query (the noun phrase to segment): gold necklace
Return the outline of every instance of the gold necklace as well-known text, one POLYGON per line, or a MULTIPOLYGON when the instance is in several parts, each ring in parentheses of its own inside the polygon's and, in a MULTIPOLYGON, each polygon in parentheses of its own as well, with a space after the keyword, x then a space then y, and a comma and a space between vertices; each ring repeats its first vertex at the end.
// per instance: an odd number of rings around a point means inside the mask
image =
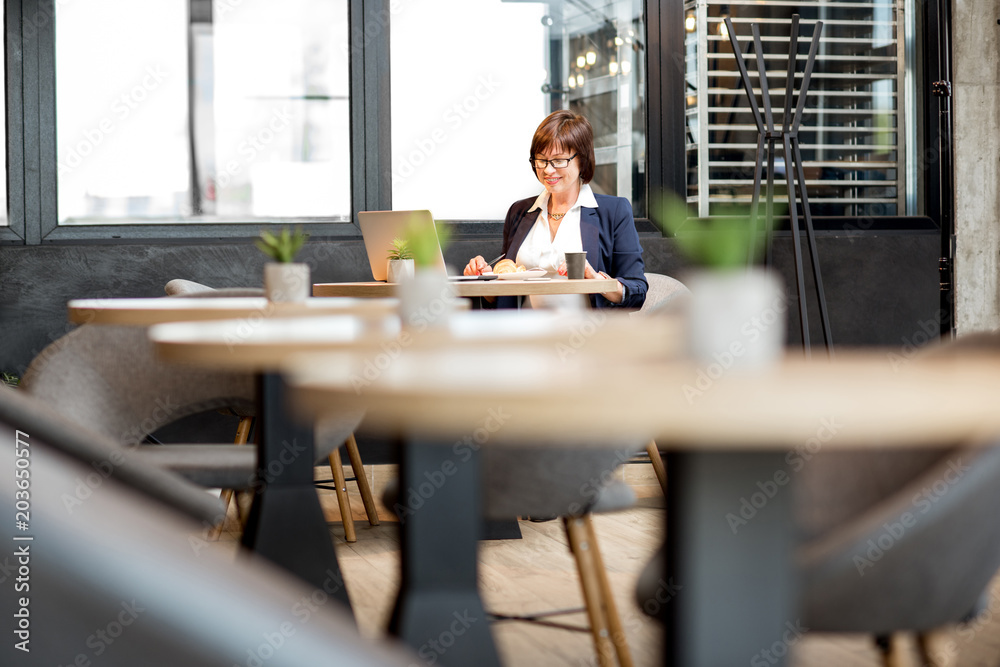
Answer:
POLYGON ((549 217, 553 220, 556 221, 560 221, 566 214, 565 212, 561 214, 557 214, 549 213, 549 217))

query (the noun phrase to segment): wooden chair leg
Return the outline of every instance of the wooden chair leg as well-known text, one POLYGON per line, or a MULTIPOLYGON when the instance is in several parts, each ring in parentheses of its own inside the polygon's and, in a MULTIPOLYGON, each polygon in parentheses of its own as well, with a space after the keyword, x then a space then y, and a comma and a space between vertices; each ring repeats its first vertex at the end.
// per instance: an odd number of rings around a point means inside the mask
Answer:
POLYGON ((938 661, 935 660, 932 648, 932 634, 922 632, 916 634, 916 641, 918 656, 920 661, 920 665, 927 667, 938 667, 938 661))
POLYGON ((898 645, 898 638, 891 635, 880 635, 875 637, 875 642, 881 654, 882 662, 885 667, 903 667, 906 663, 902 657, 898 645))
POLYGON ((646 449, 650 459, 651 463, 664 495, 666 495, 667 488, 667 484, 665 466, 658 448, 655 442, 651 440, 646 449))
POLYGON ((354 434, 353 433, 348 436, 345 444, 348 455, 369 523, 373 526, 379 526, 380 522, 370 486, 367 479, 354 434))
POLYGON ((592 515, 588 514, 582 517, 589 537, 596 575, 598 579, 599 587, 612 642, 618 658, 618 662, 621 667, 632 667, 632 661, 624 628, 620 618, 598 544, 597 537, 593 524, 592 515))
MULTIPOLYGON (((220 496, 223 503, 224 513, 222 519, 213 530, 210 536, 210 540, 218 540, 227 523, 228 511, 235 492, 231 489, 224 489, 220 496)), ((239 445, 245 445, 249 439, 249 434, 253 424, 253 417, 242 417, 238 423, 236 435, 234 439, 234 444, 239 445)), ((237 503, 236 512, 239 519, 240 508, 237 503)), ((242 527, 242 520, 240 524, 242 527)))
POLYGON ((349 501, 346 490, 346 484, 339 449, 334 449, 329 456, 329 461, 336 489, 336 493, 345 531, 345 538, 347 542, 354 542, 357 540, 351 511, 349 501))
POLYGON ((585 521, 579 517, 568 517, 563 520, 570 548, 576 561, 580 581, 599 667, 612 667, 614 658, 614 648, 607 623, 604 606, 601 602, 600 584, 597 575, 592 541, 586 527, 585 521))

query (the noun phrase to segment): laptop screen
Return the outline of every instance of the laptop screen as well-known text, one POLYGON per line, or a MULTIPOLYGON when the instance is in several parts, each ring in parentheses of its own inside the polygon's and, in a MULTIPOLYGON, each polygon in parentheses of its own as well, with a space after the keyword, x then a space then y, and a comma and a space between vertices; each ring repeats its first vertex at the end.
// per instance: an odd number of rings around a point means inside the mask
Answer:
MULTIPOLYGON (((358 213, 359 222, 373 278, 377 281, 386 281, 387 271, 387 256, 392 246, 393 239, 405 237, 412 226, 417 229, 428 228, 437 236, 433 218, 429 210, 414 210, 412 211, 362 211, 358 213)), ((439 267, 442 273, 447 272, 442 251, 438 242, 435 266, 439 267)))

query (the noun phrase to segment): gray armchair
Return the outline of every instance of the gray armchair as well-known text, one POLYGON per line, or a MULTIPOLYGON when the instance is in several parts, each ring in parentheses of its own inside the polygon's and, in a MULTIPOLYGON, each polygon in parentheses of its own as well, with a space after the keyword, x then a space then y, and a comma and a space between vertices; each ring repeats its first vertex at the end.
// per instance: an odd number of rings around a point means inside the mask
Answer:
MULTIPOLYGON (((109 666, 188 667, 245 664, 252 658, 270 666, 338 664, 345 667, 402 666, 418 663, 417 656, 382 639, 377 646, 359 638, 351 618, 336 603, 309 607, 308 616, 295 613, 302 599, 316 599, 319 592, 259 559, 239 558, 198 540, 200 520, 210 519, 220 510, 218 500, 168 472, 129 458, 121 460, 119 444, 67 421, 22 392, 0 387, 0 438, 10 445, 0 448, 0 469, 15 470, 15 450, 30 450, 30 526, 21 534, 31 541, 0 540, 0 564, 24 563, 31 583, 26 611, 30 654, 15 648, 22 638, 10 633, 0 648, 0 664, 84 664, 80 657, 109 666), (106 475, 96 471, 111 461, 117 462, 106 475), (82 480, 88 480, 86 493, 79 491, 82 480), (29 444, 15 447, 17 439, 29 444), (67 504, 68 496, 80 501, 67 504)), ((13 519, 15 512, 15 476, 0 475, 0 510, 13 519)), ((22 611, 19 594, 0 595, 0 612, 9 620, 22 611)))
MULTIPOLYGON (((184 417, 208 411, 234 407, 238 414, 253 414, 255 407, 255 381, 251 374, 221 372, 159 362, 144 327, 84 324, 47 346, 31 363, 20 383, 23 390, 58 411, 64 418, 114 442, 150 464, 175 471, 204 486, 231 489, 251 489, 257 466, 256 449, 228 444, 160 445, 143 444, 149 434, 184 417)), ((317 427, 316 460, 325 460, 350 436, 363 418, 363 411, 346 411, 336 418, 325 420, 317 427)))

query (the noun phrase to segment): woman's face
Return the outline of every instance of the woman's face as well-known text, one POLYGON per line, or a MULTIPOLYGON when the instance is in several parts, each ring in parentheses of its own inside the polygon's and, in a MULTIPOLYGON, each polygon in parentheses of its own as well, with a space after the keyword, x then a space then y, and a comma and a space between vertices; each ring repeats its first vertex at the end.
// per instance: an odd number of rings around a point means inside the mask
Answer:
MULTIPOLYGON (((566 167, 557 169, 550 164, 545 164, 544 168, 535 167, 535 172, 538 179, 551 195, 567 193, 571 194, 578 190, 580 183, 580 156, 575 156, 566 167)), ((559 145, 553 145, 533 157, 537 159, 544 159, 548 160, 573 157, 574 153, 559 145)))

